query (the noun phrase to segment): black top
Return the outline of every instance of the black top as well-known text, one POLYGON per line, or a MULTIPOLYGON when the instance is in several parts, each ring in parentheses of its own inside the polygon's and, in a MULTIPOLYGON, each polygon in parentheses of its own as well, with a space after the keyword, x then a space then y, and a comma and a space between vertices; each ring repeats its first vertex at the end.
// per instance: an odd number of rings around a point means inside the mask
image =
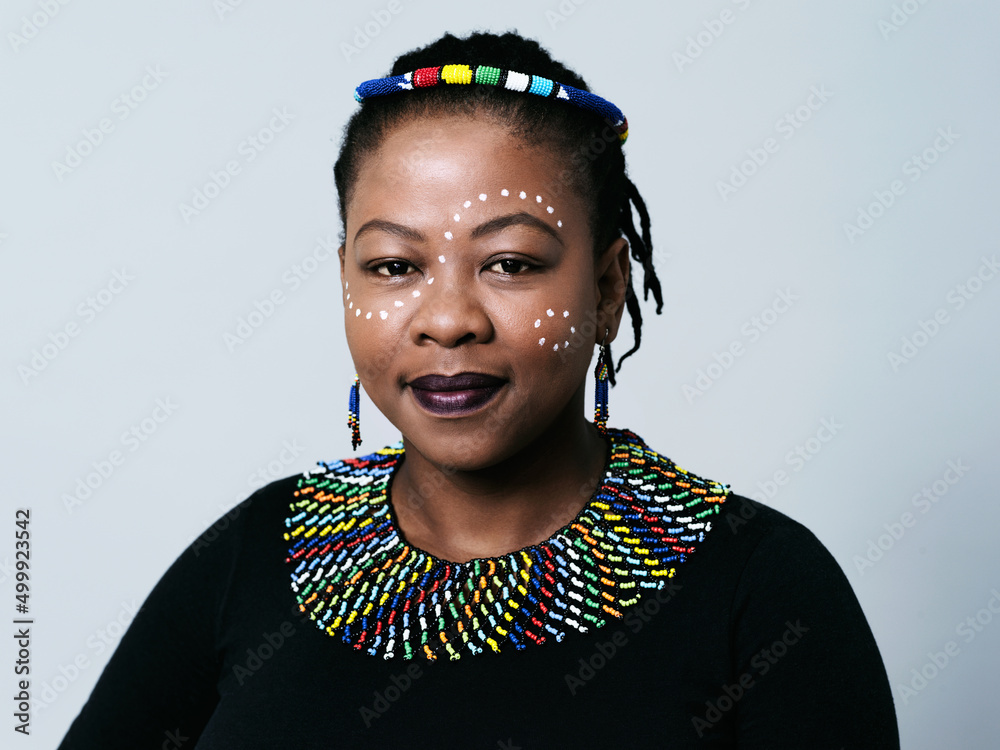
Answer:
POLYGON ((619 748, 898 748, 899 740, 889 684, 877 647, 857 600, 836 561, 808 529, 779 512, 741 496, 729 495, 697 550, 662 590, 624 611, 625 616, 587 634, 571 632, 559 643, 433 662, 373 656, 325 633, 301 613, 290 585, 285 519, 300 477, 288 477, 264 487, 220 519, 176 560, 147 598, 62 743, 60 749, 251 748, 619 748))

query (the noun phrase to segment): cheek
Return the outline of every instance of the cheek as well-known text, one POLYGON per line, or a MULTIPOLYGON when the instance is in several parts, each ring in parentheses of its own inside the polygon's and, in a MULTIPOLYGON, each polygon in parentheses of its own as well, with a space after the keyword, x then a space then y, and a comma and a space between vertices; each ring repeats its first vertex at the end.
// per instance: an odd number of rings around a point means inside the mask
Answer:
POLYGON ((419 291, 402 293, 395 295, 379 295, 366 291, 358 284, 352 285, 346 280, 343 292, 346 336, 349 348, 361 378, 373 386, 380 376, 385 374, 405 343, 407 321, 419 299, 419 291))

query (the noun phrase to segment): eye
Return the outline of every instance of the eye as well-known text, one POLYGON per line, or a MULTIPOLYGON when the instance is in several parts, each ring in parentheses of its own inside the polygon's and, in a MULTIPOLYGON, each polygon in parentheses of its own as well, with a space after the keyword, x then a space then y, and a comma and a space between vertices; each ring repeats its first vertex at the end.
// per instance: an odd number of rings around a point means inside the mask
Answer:
POLYGON ((375 270, 380 274, 390 276, 404 275, 410 267, 409 263, 402 261, 395 260, 393 261, 388 261, 375 266, 375 270))
POLYGON ((506 258, 494 262, 488 267, 491 269, 498 268, 500 273, 509 274, 513 275, 523 271, 531 267, 527 262, 516 259, 510 258, 506 258))

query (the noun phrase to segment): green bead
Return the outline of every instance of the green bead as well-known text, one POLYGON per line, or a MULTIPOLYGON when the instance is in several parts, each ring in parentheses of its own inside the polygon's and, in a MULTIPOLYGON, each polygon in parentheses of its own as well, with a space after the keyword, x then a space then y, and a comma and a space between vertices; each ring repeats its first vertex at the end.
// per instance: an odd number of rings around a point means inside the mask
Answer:
POLYGON ((499 68, 481 65, 477 67, 474 82, 478 84, 495 85, 499 83, 501 72, 499 68))

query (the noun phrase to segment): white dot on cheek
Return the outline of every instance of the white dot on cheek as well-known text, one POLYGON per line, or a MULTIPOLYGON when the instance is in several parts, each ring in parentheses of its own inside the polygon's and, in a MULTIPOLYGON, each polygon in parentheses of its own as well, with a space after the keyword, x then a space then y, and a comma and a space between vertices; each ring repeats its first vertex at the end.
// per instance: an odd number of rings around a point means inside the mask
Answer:
POLYGON ((522 191, 521 191, 519 195, 520 198, 522 199, 526 199, 527 195, 526 192, 522 191))
POLYGON ((452 232, 449 231, 444 233, 446 234, 444 235, 447 240, 452 240, 453 236, 452 232))
POLYGON ((568 317, 569 313, 568 310, 564 310, 563 312, 563 316, 564 318, 568 317))
POLYGON ((432 284, 434 280, 434 277, 430 277, 427 282, 428 284, 432 284))
POLYGON ((359 317, 361 312, 359 307, 355 311, 356 318, 358 315, 359 317))
POLYGON ((439 262, 443 263, 446 262, 446 257, 443 255, 439 255, 438 258, 439 262))
POLYGON ((355 303, 351 302, 349 304, 349 309, 353 309, 354 304, 355 303))
POLYGON ((506 188, 501 190, 501 195, 505 197, 509 196, 509 192, 506 188))
POLYGON ((469 202, 468 199, 463 205, 464 208, 468 208, 472 205, 470 200, 469 202))
POLYGON ((367 313, 366 314, 366 319, 371 319, 373 313, 369 312, 367 313))
POLYGON ((541 322, 540 319, 536 319, 535 324, 534 322, 534 327, 538 328, 539 327, 541 322))
POLYGON ((420 292, 419 290, 415 290, 412 292, 412 296, 415 298, 420 296, 420 292))
POLYGON ((570 333, 575 333, 575 327, 571 326, 570 331, 572 332, 570 333))
POLYGON ((455 222, 459 222, 460 220, 460 216, 457 212, 453 217, 455 222))
POLYGON ((483 193, 478 196, 480 201, 485 201, 487 198, 487 194, 483 193))
POLYGON ((547 316, 551 317, 554 316, 554 311, 551 309, 547 309, 546 312, 547 316))
POLYGON ((394 306, 397 307, 402 307, 404 303, 402 301, 398 300, 394 301, 394 306))
POLYGON ((385 320, 386 319, 388 315, 387 311, 384 310, 379 313, 381 319, 385 320))
POLYGON ((558 351, 559 346, 557 345, 559 344, 555 344, 553 347, 553 351, 558 351))

